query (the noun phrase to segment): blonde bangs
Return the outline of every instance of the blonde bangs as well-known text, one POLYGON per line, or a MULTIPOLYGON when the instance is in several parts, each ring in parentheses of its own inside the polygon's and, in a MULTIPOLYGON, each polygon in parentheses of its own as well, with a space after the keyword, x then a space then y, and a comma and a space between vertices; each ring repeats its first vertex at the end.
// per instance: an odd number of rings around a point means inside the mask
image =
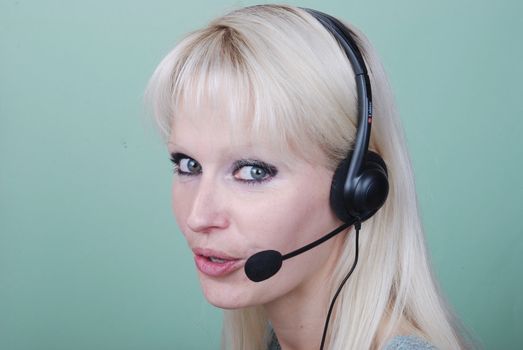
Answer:
MULTIPOLYGON (((279 76, 279 73, 270 72, 270 67, 259 61, 239 32, 229 27, 217 25, 209 28, 194 38, 194 45, 187 45, 188 52, 182 52, 181 59, 173 72, 172 102, 170 119, 175 119, 186 107, 198 112, 205 107, 221 112, 216 114, 200 113, 191 113, 194 117, 211 118, 219 114, 231 128, 231 142, 235 142, 235 135, 247 135, 254 140, 263 140, 280 151, 297 153, 311 146, 297 145, 297 140, 302 139, 304 121, 299 118, 305 113, 303 100, 296 103, 296 95, 303 96, 289 86, 282 86, 282 81, 274 78, 279 76)), ((306 139, 311 140, 310 135, 306 139)))

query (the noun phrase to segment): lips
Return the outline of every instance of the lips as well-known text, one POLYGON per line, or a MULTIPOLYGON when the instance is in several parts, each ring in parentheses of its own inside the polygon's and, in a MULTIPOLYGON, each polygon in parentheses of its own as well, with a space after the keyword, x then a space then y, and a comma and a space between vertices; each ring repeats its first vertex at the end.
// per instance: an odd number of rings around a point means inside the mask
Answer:
POLYGON ((230 256, 222 252, 206 249, 195 248, 193 249, 195 264, 199 271, 206 275, 214 277, 220 277, 225 276, 241 268, 244 264, 244 260, 230 256))

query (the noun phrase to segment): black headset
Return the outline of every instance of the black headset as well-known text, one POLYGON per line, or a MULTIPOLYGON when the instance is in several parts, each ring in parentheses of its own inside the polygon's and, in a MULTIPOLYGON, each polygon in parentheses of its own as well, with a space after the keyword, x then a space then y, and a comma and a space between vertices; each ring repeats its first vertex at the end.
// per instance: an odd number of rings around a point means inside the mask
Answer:
POLYGON ((339 219, 346 223, 361 222, 371 217, 383 204, 387 197, 389 189, 387 170, 384 160, 376 153, 368 150, 372 120, 372 98, 370 81, 365 63, 350 30, 337 19, 324 13, 312 9, 302 8, 319 21, 335 38, 345 53, 349 60, 355 75, 358 101, 358 126, 354 146, 347 156, 338 166, 333 176, 330 194, 330 206, 339 219))

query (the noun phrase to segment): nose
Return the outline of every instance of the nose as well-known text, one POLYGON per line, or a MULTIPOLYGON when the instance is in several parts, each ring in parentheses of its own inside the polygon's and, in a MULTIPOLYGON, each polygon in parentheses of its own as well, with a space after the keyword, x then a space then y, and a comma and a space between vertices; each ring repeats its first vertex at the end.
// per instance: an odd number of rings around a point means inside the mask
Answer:
POLYGON ((201 233, 209 233, 227 228, 229 225, 229 220, 226 208, 226 202, 223 197, 223 191, 213 182, 208 179, 205 179, 203 175, 195 186, 194 193, 187 221, 187 224, 190 230, 201 233))

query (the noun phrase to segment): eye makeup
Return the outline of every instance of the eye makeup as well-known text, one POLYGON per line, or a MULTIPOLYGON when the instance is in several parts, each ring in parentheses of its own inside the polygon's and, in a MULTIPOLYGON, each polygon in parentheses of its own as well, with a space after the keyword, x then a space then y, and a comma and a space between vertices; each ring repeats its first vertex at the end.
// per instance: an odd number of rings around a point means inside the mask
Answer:
POLYGON ((274 166, 262 161, 253 159, 242 159, 234 162, 232 172, 235 179, 241 182, 252 184, 260 183, 271 180, 278 172, 277 168, 274 166))
MULTIPOLYGON (((259 184, 271 180, 278 173, 278 169, 274 166, 263 161, 254 159, 241 159, 234 161, 230 169, 232 175, 235 180, 243 183, 252 184, 259 184)), ((199 175, 202 171, 202 167, 196 160, 185 154, 180 152, 172 152, 170 159, 174 166, 174 170, 175 174, 185 176, 192 176, 199 175)))

